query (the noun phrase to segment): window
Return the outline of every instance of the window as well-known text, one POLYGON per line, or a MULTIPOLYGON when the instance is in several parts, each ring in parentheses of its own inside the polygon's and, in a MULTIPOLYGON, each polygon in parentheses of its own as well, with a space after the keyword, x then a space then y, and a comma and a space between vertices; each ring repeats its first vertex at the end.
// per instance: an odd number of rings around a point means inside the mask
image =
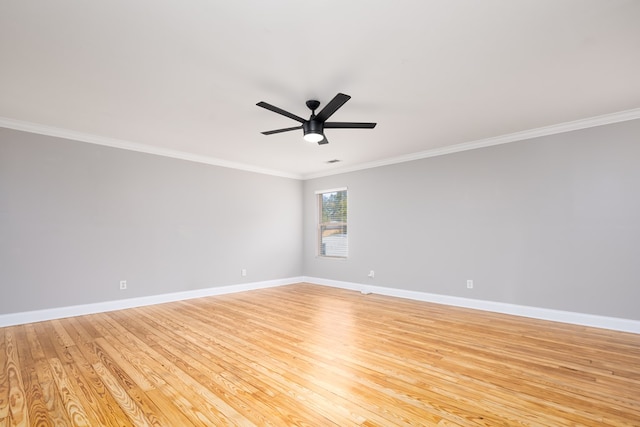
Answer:
POLYGON ((347 188, 341 188, 339 189, 327 190, 316 192, 318 204, 318 255, 323 257, 346 258, 348 254, 347 221, 347 188))

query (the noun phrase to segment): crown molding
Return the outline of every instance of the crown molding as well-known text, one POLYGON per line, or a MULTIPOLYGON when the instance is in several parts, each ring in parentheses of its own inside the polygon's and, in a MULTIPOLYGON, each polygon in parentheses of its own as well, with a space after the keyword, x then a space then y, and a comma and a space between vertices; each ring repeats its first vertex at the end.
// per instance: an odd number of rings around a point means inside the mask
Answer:
POLYGON ((537 128, 489 138, 452 145, 385 159, 309 174, 295 174, 248 165, 176 150, 165 149, 135 142, 90 134, 39 124, 0 117, 0 127, 101 145, 195 162, 269 175, 300 180, 307 180, 417 160, 481 148, 514 142, 594 127, 621 122, 640 119, 640 108, 629 110, 537 128))
POLYGON ((288 178, 300 179, 303 178, 299 175, 224 160, 206 156, 198 155, 182 151, 162 148, 120 139, 112 138, 74 131, 66 129, 0 117, 0 127, 27 132, 72 140, 116 148, 139 152, 184 160, 251 172, 288 178))
POLYGON ((344 167, 322 172, 307 174, 302 177, 303 180, 311 179, 368 169, 411 161, 481 148, 514 142, 562 133, 637 119, 640 119, 640 108, 619 112, 553 125, 513 133, 434 149, 427 150, 396 157, 344 167))

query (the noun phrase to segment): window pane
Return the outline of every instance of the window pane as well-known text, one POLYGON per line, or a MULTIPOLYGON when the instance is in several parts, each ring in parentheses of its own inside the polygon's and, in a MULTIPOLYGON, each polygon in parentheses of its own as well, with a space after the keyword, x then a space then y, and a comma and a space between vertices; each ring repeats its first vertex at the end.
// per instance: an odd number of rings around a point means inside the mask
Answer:
POLYGON ((321 225, 321 256, 342 257, 347 257, 348 252, 347 225, 339 225, 335 226, 329 225, 321 225))
POLYGON ((319 248, 318 252, 320 256, 347 258, 348 252, 347 221, 347 190, 340 190, 338 191, 331 191, 324 193, 320 193, 318 198, 319 208, 319 229, 318 240, 319 248))

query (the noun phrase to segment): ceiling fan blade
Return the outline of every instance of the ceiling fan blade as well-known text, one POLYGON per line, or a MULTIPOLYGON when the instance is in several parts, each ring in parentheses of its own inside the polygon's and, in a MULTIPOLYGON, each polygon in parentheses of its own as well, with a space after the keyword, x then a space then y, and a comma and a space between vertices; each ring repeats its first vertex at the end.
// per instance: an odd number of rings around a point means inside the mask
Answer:
POLYGON ((302 126, 298 126, 294 127, 286 128, 274 130, 262 132, 261 133, 265 135, 269 135, 279 133, 285 132, 289 131, 302 129, 302 126))
POLYGON ((323 122, 325 121, 332 115, 345 103, 351 98, 349 95, 339 93, 315 116, 315 120, 323 122))
POLYGON ((318 145, 321 145, 328 144, 328 141, 325 135, 323 133, 323 137, 324 137, 320 142, 319 140, 318 145))
POLYGON ((299 122, 304 123, 306 120, 298 116, 279 108, 265 102, 258 102, 256 105, 258 106, 290 118, 299 122))
POLYGON ((377 123, 354 122, 324 122, 324 128, 358 128, 371 129, 375 128, 377 123))

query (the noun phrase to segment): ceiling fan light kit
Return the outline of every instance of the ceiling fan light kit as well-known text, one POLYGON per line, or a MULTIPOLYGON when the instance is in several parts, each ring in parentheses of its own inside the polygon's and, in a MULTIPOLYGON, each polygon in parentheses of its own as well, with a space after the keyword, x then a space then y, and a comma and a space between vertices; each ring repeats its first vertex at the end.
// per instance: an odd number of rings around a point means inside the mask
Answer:
POLYGON ((324 139, 323 130, 323 123, 311 120, 306 122, 302 124, 304 135, 304 139, 309 142, 315 143, 319 143, 324 139))
POLYGON ((306 105, 312 112, 308 121, 296 115, 281 109, 265 102, 258 102, 256 105, 297 121, 301 123, 301 126, 280 129, 262 132, 262 134, 267 135, 301 129, 303 130, 303 137, 307 141, 321 145, 329 143, 324 134, 324 129, 329 128, 350 128, 373 129, 377 123, 350 122, 327 122, 327 120, 345 103, 351 98, 349 95, 338 93, 316 116, 315 111, 320 105, 320 102, 316 100, 310 100, 306 101, 306 105))

